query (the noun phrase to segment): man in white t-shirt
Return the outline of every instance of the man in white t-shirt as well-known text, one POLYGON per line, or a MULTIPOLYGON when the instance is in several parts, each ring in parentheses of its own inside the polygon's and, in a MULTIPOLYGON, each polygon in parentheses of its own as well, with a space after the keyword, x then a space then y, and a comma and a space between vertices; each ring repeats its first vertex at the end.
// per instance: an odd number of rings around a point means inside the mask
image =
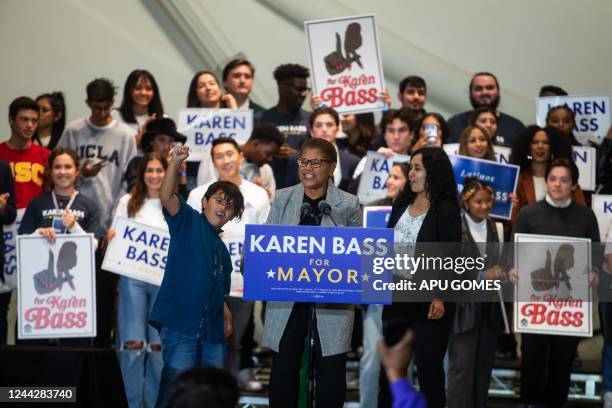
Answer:
MULTIPOLYGON (((231 276, 231 285, 230 296, 227 302, 231 312, 233 321, 233 334, 227 341, 228 354, 225 367, 237 377, 240 365, 240 344, 253 309, 253 301, 242 300, 243 290, 243 278, 240 272, 240 264, 241 248, 244 241, 246 224, 265 224, 270 208, 268 193, 263 188, 243 178, 240 170, 244 158, 236 141, 231 138, 219 138, 212 142, 211 155, 213 164, 218 174, 219 180, 232 182, 238 186, 244 198, 245 207, 241 219, 235 219, 224 225, 222 238, 228 248, 234 264, 234 270, 231 276)), ((194 209, 201 212, 201 200, 210 184, 218 180, 211 180, 209 182, 192 190, 187 202, 194 209)))
MULTIPOLYGON (((241 152, 244 159, 241 163, 240 168, 240 173, 242 178, 250 181, 265 189, 269 195, 270 201, 272 201, 276 190, 276 183, 272 169, 269 164, 284 142, 284 138, 278 129, 272 123, 260 123, 254 126, 251 136, 247 142, 241 148, 241 152)), ((211 158, 205 157, 201 162, 199 169, 197 181, 199 185, 207 184, 218 179, 218 172, 211 158)))

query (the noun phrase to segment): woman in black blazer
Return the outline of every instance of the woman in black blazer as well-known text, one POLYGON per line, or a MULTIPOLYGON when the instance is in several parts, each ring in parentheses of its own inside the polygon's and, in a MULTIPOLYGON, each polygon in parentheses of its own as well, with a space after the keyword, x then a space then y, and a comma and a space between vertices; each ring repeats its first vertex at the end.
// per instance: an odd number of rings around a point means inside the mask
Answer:
MULTIPOLYGON (((394 229, 395 243, 429 243, 461 243, 461 223, 460 210, 457 200, 457 190, 453 168, 446 154, 441 148, 426 147, 418 150, 412 156, 410 164, 409 181, 394 203, 388 226, 394 229)), ((420 391, 425 394, 428 408, 445 406, 445 383, 443 363, 454 317, 454 304, 434 298, 427 302, 395 302, 383 308, 383 329, 400 320, 414 331, 415 362, 417 366, 420 391)), ((390 407, 391 403, 388 385, 383 373, 381 380, 379 407, 390 407)), ((437 245, 438 249, 445 251, 450 247, 437 245)), ((437 255, 449 256, 441 252, 437 255)), ((432 249, 430 244, 426 249, 432 249)))

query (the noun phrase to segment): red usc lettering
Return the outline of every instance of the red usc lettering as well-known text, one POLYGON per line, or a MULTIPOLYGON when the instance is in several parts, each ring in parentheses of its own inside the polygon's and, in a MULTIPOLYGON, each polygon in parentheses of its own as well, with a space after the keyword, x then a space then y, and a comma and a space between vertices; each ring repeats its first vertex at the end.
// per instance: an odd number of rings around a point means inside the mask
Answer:
POLYGON ((35 183, 36 185, 41 186, 43 185, 44 166, 38 163, 22 162, 18 162, 14 163, 9 163, 16 183, 26 183, 31 181, 35 183))

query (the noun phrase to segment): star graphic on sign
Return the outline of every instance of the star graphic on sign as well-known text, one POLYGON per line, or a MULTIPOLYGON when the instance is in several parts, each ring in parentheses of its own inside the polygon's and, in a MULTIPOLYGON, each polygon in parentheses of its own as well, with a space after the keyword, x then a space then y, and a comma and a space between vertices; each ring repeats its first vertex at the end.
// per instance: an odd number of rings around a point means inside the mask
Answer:
POLYGON ((271 269, 267 272, 267 277, 270 278, 274 279, 275 275, 275 272, 271 269))
POLYGON ((362 281, 369 282, 369 275, 367 273, 363 273, 362 276, 362 281))

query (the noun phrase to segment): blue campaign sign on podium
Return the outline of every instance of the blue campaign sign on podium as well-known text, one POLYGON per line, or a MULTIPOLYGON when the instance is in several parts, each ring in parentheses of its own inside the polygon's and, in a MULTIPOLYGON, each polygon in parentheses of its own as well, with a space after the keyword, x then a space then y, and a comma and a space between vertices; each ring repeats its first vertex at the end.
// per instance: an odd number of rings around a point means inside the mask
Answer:
POLYGON ((303 226, 247 225, 244 246, 244 298, 248 300, 288 301, 330 303, 391 303, 392 293, 382 284, 392 282, 393 268, 385 268, 381 266, 386 258, 393 258, 393 229, 303 226))

